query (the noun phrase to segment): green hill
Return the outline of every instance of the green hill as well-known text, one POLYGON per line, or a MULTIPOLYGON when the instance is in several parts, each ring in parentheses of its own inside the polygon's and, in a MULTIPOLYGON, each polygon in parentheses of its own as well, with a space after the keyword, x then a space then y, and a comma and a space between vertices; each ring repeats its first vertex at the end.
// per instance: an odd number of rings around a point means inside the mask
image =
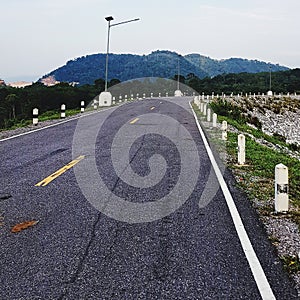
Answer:
MULTIPOLYGON (((199 78, 212 77, 222 74, 235 73, 240 73, 244 72, 249 73, 268 72, 270 68, 274 71, 279 71, 288 70, 288 68, 277 64, 271 64, 255 60, 250 60, 239 58, 232 58, 224 60, 217 60, 198 54, 190 54, 183 57, 175 52, 167 51, 155 51, 148 55, 114 54, 109 54, 109 65, 108 80, 116 78, 122 81, 145 77, 151 77, 172 78, 178 71, 178 58, 180 63, 180 74, 186 77, 190 74, 193 74, 199 78)), ((77 82, 80 84, 92 84, 96 79, 105 77, 105 64, 106 54, 94 54, 77 58, 69 61, 63 66, 42 77, 54 76, 56 80, 63 82, 77 82)))

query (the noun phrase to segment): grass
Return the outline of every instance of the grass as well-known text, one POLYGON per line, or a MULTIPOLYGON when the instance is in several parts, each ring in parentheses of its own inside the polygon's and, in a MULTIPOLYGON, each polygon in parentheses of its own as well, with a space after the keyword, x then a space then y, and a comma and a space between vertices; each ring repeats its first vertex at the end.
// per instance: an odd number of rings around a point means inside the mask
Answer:
MULTIPOLYGON (((5 125, 8 126, 4 128, 0 128, 0 131, 13 130, 19 128, 25 127, 32 124, 32 119, 28 120, 20 120, 14 119, 16 120, 9 120, 9 125, 5 125)), ((38 116, 39 122, 41 122, 51 120, 60 119, 60 110, 50 110, 38 116)), ((66 117, 78 114, 80 113, 80 109, 68 109, 70 110, 66 110, 66 117)), ((89 105, 89 106, 85 108, 85 112, 89 112, 94 111, 93 105, 89 105)), ((119 104, 119 100, 117 100, 116 103, 111 105, 112 106, 118 106, 119 104)), ((130 102, 135 100, 128 99, 127 101, 130 102)), ((123 100, 122 104, 125 101, 123 100)), ((98 106, 97 109, 99 109, 98 106)))
POLYGON ((283 263, 284 267, 285 270, 290 274, 294 274, 300 271, 300 262, 298 257, 294 256, 286 255, 287 256, 282 256, 280 257, 283 263))
MULTIPOLYGON (((40 122, 57 119, 60 119, 60 111, 56 110, 50 110, 52 111, 48 111, 38 116, 39 122, 40 122)), ((28 126, 32 124, 32 119, 28 120, 23 120, 25 119, 21 120, 15 120, 11 122, 14 123, 10 126, 6 128, 1 128, 0 131, 11 130, 12 130, 28 126)), ((80 109, 69 109, 71 110, 66 110, 66 117, 78 114, 79 112, 80 114, 80 109)))
MULTIPOLYGON (((39 116, 39 121, 45 121, 49 120, 60 119, 60 116, 61 114, 59 110, 52 110, 44 113, 39 116)), ((66 117, 78 114, 79 112, 80 114, 80 109, 69 109, 71 110, 66 110, 66 117)))

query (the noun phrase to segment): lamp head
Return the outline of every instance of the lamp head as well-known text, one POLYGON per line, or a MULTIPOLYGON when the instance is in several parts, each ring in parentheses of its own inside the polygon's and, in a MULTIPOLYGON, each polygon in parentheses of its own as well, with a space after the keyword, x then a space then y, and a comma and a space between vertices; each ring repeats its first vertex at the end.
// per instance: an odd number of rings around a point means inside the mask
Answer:
POLYGON ((111 16, 107 17, 105 17, 106 21, 108 21, 108 22, 113 20, 115 19, 111 16))

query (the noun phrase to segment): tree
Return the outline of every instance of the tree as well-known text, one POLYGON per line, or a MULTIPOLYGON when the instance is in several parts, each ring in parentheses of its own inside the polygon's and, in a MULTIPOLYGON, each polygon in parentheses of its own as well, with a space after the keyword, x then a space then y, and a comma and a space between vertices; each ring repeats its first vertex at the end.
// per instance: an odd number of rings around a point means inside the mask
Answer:
POLYGON ((6 96, 5 100, 7 104, 9 107, 9 119, 16 119, 16 107, 19 97, 15 94, 10 94, 6 96))

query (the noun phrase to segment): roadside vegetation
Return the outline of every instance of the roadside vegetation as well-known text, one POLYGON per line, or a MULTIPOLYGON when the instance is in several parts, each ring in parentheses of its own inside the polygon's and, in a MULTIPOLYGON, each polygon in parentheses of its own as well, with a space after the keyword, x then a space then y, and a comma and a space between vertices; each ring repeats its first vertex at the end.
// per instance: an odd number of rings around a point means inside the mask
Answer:
MULTIPOLYGON (((210 104, 212 110, 218 114, 218 120, 220 123, 225 120, 229 123, 228 137, 225 143, 226 158, 224 161, 227 167, 232 170, 237 182, 237 186, 244 190, 250 200, 256 208, 261 216, 289 218, 294 221, 300 229, 300 160, 292 157, 280 150, 286 147, 296 152, 300 150, 297 145, 289 145, 285 143, 284 137, 276 134, 272 136, 265 134, 261 129, 261 125, 258 119, 254 119, 247 115, 244 109, 222 99, 218 99, 210 104), (289 189, 290 211, 284 215, 276 215, 274 211, 274 178, 275 166, 281 162, 289 168, 289 189), (246 161, 245 165, 241 166, 237 164, 238 134, 243 133, 246 137, 246 161), (266 146, 264 143, 257 142, 257 139, 268 142, 266 146), (267 146, 271 144, 278 148, 275 149, 267 146)), ((300 271, 299 257, 289 256, 282 256, 281 259, 283 261, 284 267, 289 273, 295 273, 300 271)), ((212 132, 208 128, 207 133, 210 140, 215 146, 223 151, 219 146, 221 144, 220 137, 216 137, 216 133, 212 132)), ((194 109, 200 119, 205 120, 199 109, 194 104, 194 109)), ((221 157, 225 157, 221 152, 221 157)))

